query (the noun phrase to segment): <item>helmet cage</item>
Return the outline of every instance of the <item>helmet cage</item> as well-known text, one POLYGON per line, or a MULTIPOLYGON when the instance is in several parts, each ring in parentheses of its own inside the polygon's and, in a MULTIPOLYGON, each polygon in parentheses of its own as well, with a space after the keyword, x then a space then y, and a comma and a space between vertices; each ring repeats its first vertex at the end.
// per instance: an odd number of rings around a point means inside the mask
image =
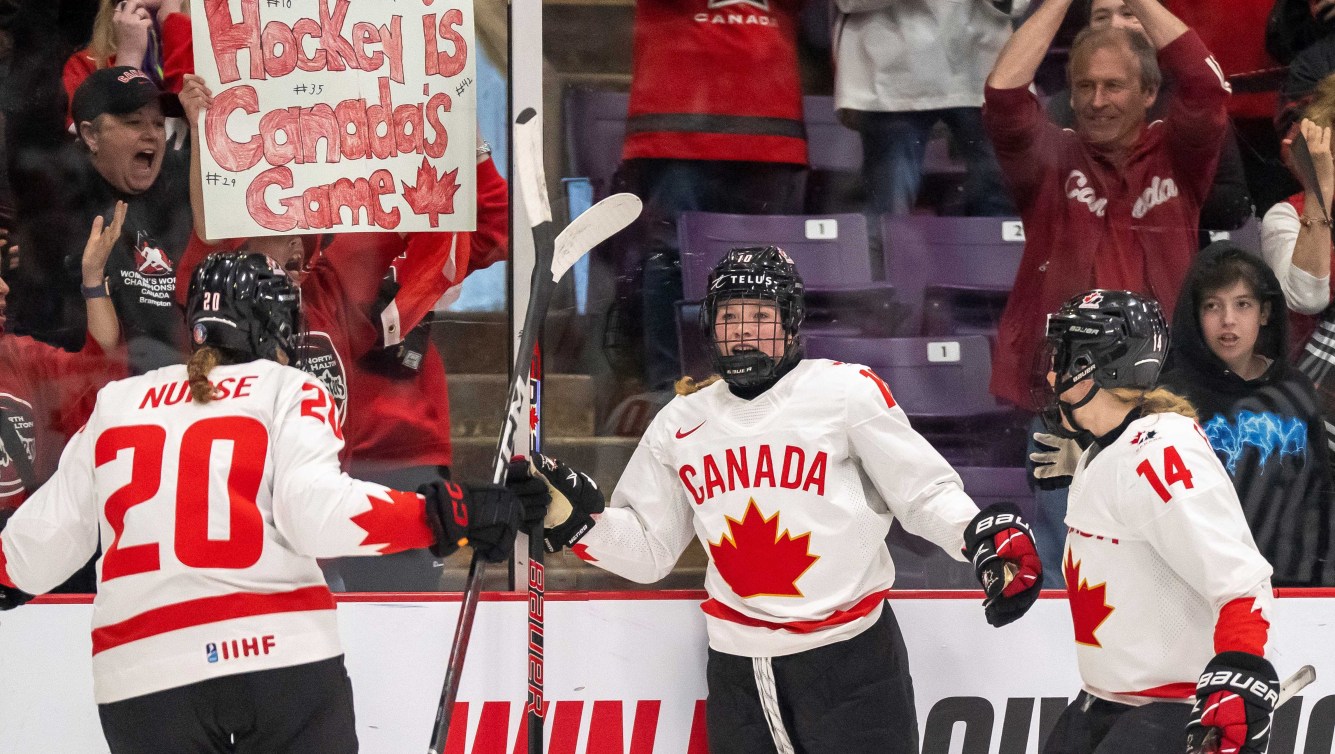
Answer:
POLYGON ((700 325, 705 333, 712 367, 729 384, 744 388, 760 387, 772 383, 778 374, 800 359, 802 353, 800 328, 805 316, 804 286, 790 258, 776 246, 733 248, 709 275, 707 292, 700 310, 700 325), (776 325, 776 319, 780 334, 771 338, 771 350, 777 358, 760 350, 761 340, 754 335, 747 338, 733 337, 738 325, 746 332, 757 334, 776 325), (718 320, 720 311, 733 319, 731 327, 721 326, 718 320), (743 299, 740 306, 725 307, 727 302, 743 299), (773 314, 767 318, 766 310, 773 306, 773 314))

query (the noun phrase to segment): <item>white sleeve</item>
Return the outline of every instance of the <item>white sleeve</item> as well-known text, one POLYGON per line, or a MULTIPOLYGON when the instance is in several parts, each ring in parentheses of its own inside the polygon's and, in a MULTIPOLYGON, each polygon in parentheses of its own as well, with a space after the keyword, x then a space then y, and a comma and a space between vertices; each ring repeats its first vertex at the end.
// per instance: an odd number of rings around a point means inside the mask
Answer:
POLYGON ((1135 469, 1123 468, 1124 489, 1136 491, 1128 511, 1140 521, 1138 528, 1173 571, 1206 599, 1216 613, 1235 599, 1250 597, 1258 599, 1257 608, 1269 605, 1271 567, 1257 549, 1231 480, 1205 439, 1194 435, 1149 445, 1135 469))
POLYGON ((1300 227, 1298 214, 1294 206, 1285 200, 1274 205, 1266 212, 1261 224, 1261 251, 1264 259, 1279 280, 1288 308, 1303 314, 1318 314, 1330 303, 1330 277, 1315 277, 1291 263, 1300 227))
POLYGON ((99 540, 99 522, 98 501, 93 479, 94 459, 94 435, 87 426, 76 433, 63 452, 58 469, 53 476, 19 507, 0 534, 0 577, 8 576, 19 589, 32 594, 42 594, 60 585, 88 561, 96 552, 99 540))
POLYGON ((850 453, 860 460, 862 469, 894 515, 907 531, 932 541, 957 560, 963 561, 963 530, 978 513, 978 507, 964 491, 960 477, 940 454, 910 426, 906 415, 880 380, 864 367, 849 364, 846 368, 859 369, 859 375, 850 386, 846 409, 849 426, 850 453))
POLYGON ((415 493, 403 492, 351 478, 340 470, 339 455, 343 442, 329 393, 318 378, 294 379, 284 386, 277 403, 273 436, 274 481, 273 504, 275 526, 296 552, 316 558, 384 554, 429 546, 434 540, 425 518, 423 498, 415 493))
POLYGON ((671 467, 658 459, 653 449, 653 440, 660 423, 655 421, 648 428, 616 486, 608 506, 596 519, 596 524, 575 547, 581 557, 606 570, 638 583, 653 583, 668 575, 693 537, 692 512, 684 490, 671 467))

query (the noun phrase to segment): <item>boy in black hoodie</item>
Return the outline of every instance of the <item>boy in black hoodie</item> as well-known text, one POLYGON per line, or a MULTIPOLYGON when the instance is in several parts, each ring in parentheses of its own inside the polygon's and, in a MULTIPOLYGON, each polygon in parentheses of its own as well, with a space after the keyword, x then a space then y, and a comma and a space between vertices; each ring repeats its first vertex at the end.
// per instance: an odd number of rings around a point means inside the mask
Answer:
POLYGON ((1217 242, 1202 250, 1186 278, 1173 320, 1169 367, 1160 383, 1190 400, 1199 412, 1201 427, 1232 479, 1258 547, 1274 568, 1274 586, 1335 586, 1335 562, 1330 470, 1327 461, 1325 432, 1313 387, 1307 377, 1284 360, 1287 331, 1284 296, 1276 278, 1265 263, 1229 242, 1217 242))

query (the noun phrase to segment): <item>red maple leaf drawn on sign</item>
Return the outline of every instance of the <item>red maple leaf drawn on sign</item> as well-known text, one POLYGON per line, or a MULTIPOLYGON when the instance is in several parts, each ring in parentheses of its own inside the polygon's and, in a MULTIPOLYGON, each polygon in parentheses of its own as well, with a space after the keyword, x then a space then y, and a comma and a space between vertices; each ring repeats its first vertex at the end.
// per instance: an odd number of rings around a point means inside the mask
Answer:
POLYGON ((378 553, 388 554, 409 549, 428 547, 433 543, 433 538, 425 522, 424 505, 416 493, 386 489, 386 499, 372 494, 367 496, 371 508, 350 518, 352 522, 368 533, 360 544, 364 546, 379 546, 378 553))
POLYGON ((804 596, 795 583, 820 558, 809 553, 810 532, 793 537, 785 530, 780 536, 778 510, 769 518, 763 517, 752 497, 741 520, 727 517, 729 531, 721 535, 719 543, 709 542, 710 553, 719 574, 741 598, 761 596, 804 596))
POLYGON ((1080 574, 1081 563, 1073 560, 1071 552, 1068 548, 1063 569, 1067 587, 1070 607, 1072 612, 1075 640, 1079 644, 1095 647, 1102 647, 1096 636, 1097 631, 1115 609, 1106 603, 1106 582, 1090 587, 1087 581, 1082 580, 1080 574))
POLYGON ((402 182, 404 199, 415 214, 428 215, 431 228, 438 227, 440 214, 450 214, 454 212, 453 201, 455 193, 460 186, 456 183, 458 169, 443 173, 437 174, 425 157, 418 169, 415 186, 409 186, 406 182, 402 182))

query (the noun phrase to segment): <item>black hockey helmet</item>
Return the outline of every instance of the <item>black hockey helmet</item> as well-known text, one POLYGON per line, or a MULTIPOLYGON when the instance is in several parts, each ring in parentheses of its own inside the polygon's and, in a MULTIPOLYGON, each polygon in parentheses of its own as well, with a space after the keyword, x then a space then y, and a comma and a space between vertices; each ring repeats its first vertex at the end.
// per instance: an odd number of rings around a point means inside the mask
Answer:
POLYGON ((301 302, 299 289, 286 272, 267 256, 258 253, 229 252, 210 255, 196 268, 190 283, 186 312, 193 347, 214 346, 240 362, 262 358, 276 360, 277 350, 284 352, 290 365, 297 365, 301 302))
MULTIPOLYGON (((1048 428, 1056 431, 1060 426, 1062 413, 1074 427, 1071 411, 1088 403, 1101 388, 1129 388, 1147 390, 1155 386, 1169 346, 1169 332, 1159 304, 1153 300, 1128 291, 1096 289, 1077 296, 1064 303, 1058 312, 1048 315, 1046 333, 1049 359, 1044 366, 1056 374, 1055 384, 1045 390, 1046 399, 1040 402, 1048 428), (1084 379, 1093 379, 1094 388, 1075 405, 1061 401, 1058 397, 1084 379)), ((1041 386, 1048 388, 1045 374, 1041 386)))
MULTIPOLYGON (((731 385, 743 388, 766 387, 801 358, 800 328, 805 316, 804 285, 793 262, 781 248, 770 245, 732 248, 709 274, 707 291, 701 310, 701 326, 707 334, 713 368, 731 385), (774 304, 785 336, 783 343, 773 350, 782 354, 777 360, 757 349, 754 341, 730 341, 723 337, 715 325, 720 305, 735 298, 774 304)), ((758 317, 760 307, 752 314, 744 307, 740 314, 743 319, 758 317)))

